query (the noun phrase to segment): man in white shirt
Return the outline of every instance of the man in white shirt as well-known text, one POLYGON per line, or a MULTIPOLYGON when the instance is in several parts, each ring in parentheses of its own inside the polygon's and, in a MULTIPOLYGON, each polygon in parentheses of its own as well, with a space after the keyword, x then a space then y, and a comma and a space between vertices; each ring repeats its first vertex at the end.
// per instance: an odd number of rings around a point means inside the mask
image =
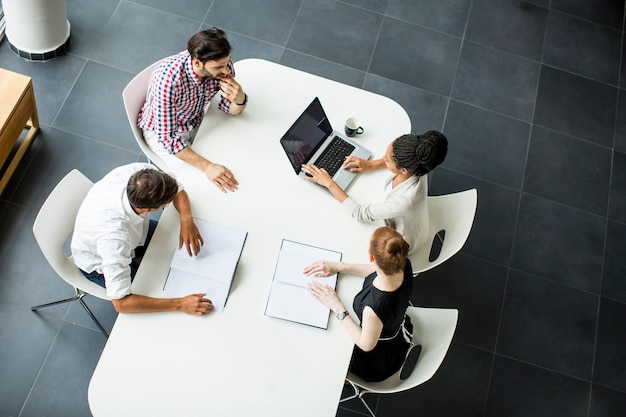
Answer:
POLYGON ((79 210, 71 243, 71 250, 75 264, 87 278, 106 288, 116 310, 120 312, 182 311, 189 314, 203 315, 213 310, 212 302, 201 294, 193 294, 179 298, 154 298, 131 293, 131 283, 136 267, 138 253, 144 250, 151 236, 149 212, 164 208, 172 201, 180 216, 179 250, 184 244, 190 257, 197 254, 204 242, 193 220, 188 196, 174 178, 155 169, 151 164, 135 163, 116 168, 95 184, 89 192, 79 210))

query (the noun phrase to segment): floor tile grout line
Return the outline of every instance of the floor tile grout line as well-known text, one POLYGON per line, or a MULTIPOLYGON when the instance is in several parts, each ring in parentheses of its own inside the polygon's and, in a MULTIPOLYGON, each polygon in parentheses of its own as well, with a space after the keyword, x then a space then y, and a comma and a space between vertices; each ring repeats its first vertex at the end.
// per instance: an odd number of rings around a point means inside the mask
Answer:
POLYGON ((211 0, 211 2, 209 6, 206 11, 201 23, 200 22, 200 26, 199 30, 203 25, 207 24, 206 25, 210 24, 207 21, 209 15, 212 9, 215 4, 215 0, 211 0))
POLYGON ((572 71, 549 63, 543 62, 542 61, 541 65, 573 76, 575 76, 583 79, 589 81, 608 87, 615 88, 619 90, 624 88, 620 88, 619 85, 612 84, 605 81, 595 79, 589 76, 572 71))
MULTIPOLYGON (((575 211, 581 213, 602 219, 607 218, 606 216, 579 208, 553 199, 518 188, 517 188, 503 184, 462 171, 445 166, 441 166, 442 169, 458 174, 492 185, 497 186, 510 191, 518 192, 523 195, 529 196, 533 198, 537 198, 575 211)), ((609 220, 621 224, 626 224, 626 223, 614 218, 608 217, 609 220)))
MULTIPOLYGON (((468 8, 464 26, 462 34, 460 38, 460 44, 453 76, 452 77, 452 81, 449 88, 447 96, 449 100, 452 99, 454 89, 455 81, 457 78, 459 68, 463 52, 465 45, 466 40, 467 42, 466 35, 467 29, 471 15, 473 7, 473 0, 470 1, 468 8)), ((447 107, 446 109, 446 116, 447 114, 447 107)))
POLYGON ((539 60, 533 59, 523 55, 500 48, 499 47, 484 43, 476 40, 463 38, 463 42, 467 42, 495 51, 533 63, 548 67, 591 81, 614 88, 619 88, 619 84, 612 84, 603 80, 599 80, 587 75, 579 73, 551 64, 544 62, 544 55, 546 38, 548 25, 546 23, 546 27, 544 31, 544 39, 541 56, 539 60))
POLYGON ((385 24, 386 15, 383 15, 380 22, 377 33, 369 60, 366 69, 364 79, 361 86, 362 90, 364 86, 367 79, 367 77, 370 72, 371 66, 375 56, 382 31, 383 27, 385 24))
MULTIPOLYGON (((474 5, 473 0, 471 0, 468 9, 460 45, 453 77, 450 87, 442 124, 442 129, 444 132, 451 101, 453 100, 454 87, 462 57, 464 47, 465 47, 467 29, 470 21, 474 5)), ((491 384, 493 376, 493 371, 495 364, 495 352, 492 355, 490 368, 489 370, 487 384, 485 390, 485 396, 481 415, 486 416, 489 401, 488 401, 491 389, 491 384)), ((509 271, 508 268, 503 293, 503 298, 501 306, 501 310, 495 337, 496 344, 497 344, 500 325, 502 317, 502 310, 504 307, 504 301, 506 294, 506 290, 508 283, 508 277, 509 271)), ((494 351, 495 351, 496 345, 494 345, 494 351)))
POLYGON ((619 299, 611 296, 600 294, 601 298, 612 302, 617 304, 626 305, 626 300, 622 299, 619 299))
POLYGON ((461 255, 484 263, 489 265, 519 273, 535 278, 579 292, 591 296, 599 296, 617 303, 626 305, 626 300, 621 300, 604 295, 600 292, 596 292, 577 287, 563 282, 557 281, 555 279, 530 271, 508 264, 495 261, 485 257, 467 252, 462 249, 457 255, 461 255))
POLYGON ((531 367, 540 369, 555 374, 587 383, 604 387, 613 391, 626 394, 626 392, 611 386, 604 384, 598 383, 593 380, 593 375, 592 373, 589 379, 582 377, 570 374, 566 372, 555 369, 519 358, 514 356, 497 351, 497 346, 495 346, 493 350, 475 345, 467 342, 459 341, 455 339, 453 343, 473 349, 489 354, 517 362, 531 367))
POLYGON ((604 28, 613 30, 618 31, 623 31, 623 27, 621 30, 596 21, 590 20, 584 17, 573 14, 559 9, 553 8, 551 5, 548 10, 551 12, 560 14, 576 19, 600 26, 604 28))
MULTIPOLYGON (((287 47, 283 47, 284 51, 288 51, 294 53, 330 64, 349 70, 367 75, 368 72, 345 64, 336 62, 328 59, 319 57, 311 54, 287 47)), ((378 77, 387 79, 387 78, 380 76, 376 74, 371 74, 378 77)), ((417 88, 407 84, 401 83, 410 87, 417 88)), ((392 82, 393 80, 388 79, 392 82)))
MULTIPOLYGON (((539 93, 539 88, 541 84, 542 71, 547 37, 549 14, 546 18, 546 24, 544 28, 543 40, 541 49, 541 53, 539 65, 539 73, 537 78, 537 82, 535 86, 532 114, 530 122, 530 126, 527 145, 523 171, 521 181, 521 190, 524 190, 524 187, 526 175, 526 171, 528 167, 528 161, 532 139, 536 124, 535 120, 537 108, 537 101, 539 93)), ((518 216, 516 219, 516 227, 519 220, 519 207, 518 209, 518 216)), ((513 246, 509 258, 511 261, 513 254, 513 246)), ((513 243, 515 240, 515 231, 513 237, 513 243)), ((520 208, 521 206, 521 198, 520 200, 520 208)))
POLYGON ((19 411, 17 417, 21 417, 23 412, 34 389, 36 385, 53 348, 55 344, 62 327, 64 318, 67 314, 68 308, 67 308, 63 317, 59 319, 59 325, 55 334, 51 342, 42 361, 38 371, 29 390, 19 411))
MULTIPOLYGON (((569 374, 549 367, 531 362, 509 355, 498 352, 494 352, 494 355, 503 358, 517 362, 528 366, 536 368, 558 375, 576 380, 581 382, 588 383, 591 387, 594 383, 592 374, 589 379, 569 374)), ((606 387, 618 392, 622 392, 614 388, 606 387)))
MULTIPOLYGON (((459 39, 462 42, 468 42, 497 51, 532 62, 547 66, 573 75, 579 76, 586 79, 613 87, 619 87, 619 83, 615 85, 602 80, 598 80, 592 77, 574 72, 569 70, 545 63, 543 60, 543 54, 545 49, 545 45, 548 26, 548 21, 546 21, 546 26, 544 30, 544 40, 542 48, 542 55, 540 60, 536 60, 516 53, 474 40, 466 38, 466 33, 472 6, 470 6, 463 33, 461 36, 452 34, 448 32, 442 31, 432 27, 427 26, 397 17, 389 15, 385 12, 384 17, 389 19, 393 19, 422 29, 438 33, 459 39)), ((539 5, 534 5, 537 7, 545 8, 539 5)), ((590 22, 599 25, 601 24, 594 22, 590 22)))
MULTIPOLYGON (((491 391, 491 387, 493 378, 493 374, 495 366, 496 356, 500 337, 500 333, 506 300, 508 286, 509 284, 510 268, 507 268, 505 282, 503 289, 503 293, 498 320, 498 323, 495 335, 494 336, 495 340, 492 353, 491 364, 489 371, 489 376, 486 389, 486 397, 484 403, 483 412, 483 416, 486 416, 489 403, 489 398, 491 391)), ((517 222, 516 225, 517 228, 517 222)))
MULTIPOLYGON (((111 21, 113 16, 119 9, 122 3, 126 3, 135 5, 140 7, 144 7, 152 10, 156 12, 166 14, 181 19, 186 20, 190 22, 198 23, 198 31, 206 21, 202 20, 198 20, 182 15, 174 13, 170 11, 158 8, 147 4, 141 3, 131 0, 120 0, 116 9, 107 23, 107 27, 111 21)), ((205 15, 205 19, 208 14, 208 9, 205 15)))
MULTIPOLYGON (((571 285, 566 283, 557 281, 549 277, 544 276, 530 271, 523 270, 513 266, 510 266, 507 268, 513 272, 521 273, 528 276, 539 279, 557 285, 579 292, 586 295, 595 297, 598 296, 602 296, 601 292, 595 292, 577 287, 571 285)), ((626 305, 626 301, 612 300, 622 304, 626 305)))
MULTIPOLYGON (((482 106, 478 104, 467 101, 457 98, 452 95, 448 96, 413 85, 408 84, 381 76, 375 73, 371 73, 372 75, 383 78, 390 81, 408 86, 430 94, 474 108, 518 122, 536 126, 549 131, 557 133, 561 135, 603 148, 612 150, 612 147, 584 137, 574 135, 559 129, 540 124, 534 121, 534 115, 529 119, 523 119, 515 116, 482 106)), ((534 113, 536 105, 536 96, 533 108, 533 113, 534 113)), ((538 79, 537 89, 538 89, 540 77, 538 79)), ((545 64, 539 64, 542 66, 545 64)))
MULTIPOLYGON (((130 153, 136 155, 142 156, 143 154, 139 148, 137 151, 123 147, 119 145, 103 141, 103 140, 89 136, 86 136, 78 132, 74 132, 70 130, 63 128, 55 126, 49 126, 49 127, 58 131, 66 133, 91 142, 97 143, 104 146, 116 149, 130 153)), ((135 141, 130 142, 134 145, 136 145, 135 141)))
MULTIPOLYGON (((615 109, 615 117, 613 129, 613 150, 615 150, 617 142, 617 131, 619 115, 620 101, 620 89, 618 88, 615 109)), ((621 69, 624 64, 624 38, 626 34, 623 26, 620 47, 620 53, 618 71, 618 80, 617 85, 620 86, 622 82, 621 77, 622 73, 621 69)), ((626 6, 622 19, 623 25, 626 21, 626 6)))
POLYGON ((102 334, 100 330, 96 328, 93 328, 88 325, 75 321, 65 318, 64 320, 63 318, 63 323, 74 326, 79 327, 86 330, 91 331, 98 334, 102 334))
MULTIPOLYGON (((341 408, 351 412, 352 413, 360 415, 367 417, 372 417, 368 414, 366 414, 357 410, 355 410, 346 406, 344 406, 340 404, 337 409, 341 408)), ((354 398, 356 399, 352 399, 351 401, 359 401, 358 398, 354 398)))
POLYGON ((465 20, 465 24, 462 35, 460 41, 459 51, 457 55, 457 59, 452 80, 448 94, 446 97, 446 104, 442 121, 442 133, 446 134, 445 133, 445 128, 447 120, 448 113, 450 106, 451 101, 453 100, 452 96, 454 89, 455 80, 456 80, 464 46, 466 39, 465 37, 467 30, 473 7, 473 0, 470 0, 470 3, 468 7, 467 15, 465 20))
POLYGON ((292 34, 298 18, 299 17, 305 0, 300 0, 300 3, 292 21, 291 26, 285 38, 284 45, 280 46, 278 46, 282 49, 279 57, 277 62, 281 63, 284 56, 285 51, 289 50, 287 47, 288 44, 292 34))
MULTIPOLYGON (((67 54, 75 57, 85 61, 85 64, 91 63, 103 66, 114 69, 118 71, 124 72, 133 76, 137 75, 139 71, 135 72, 135 71, 113 65, 111 63, 107 63, 90 57, 78 54, 72 51, 68 51, 67 54)), ((82 73, 82 68, 81 71, 82 73)))
MULTIPOLYGON (((600 314, 602 306, 604 275, 606 259, 607 240, 609 231, 609 217, 611 205, 611 192, 613 177, 613 172, 615 160, 615 151, 613 151, 611 159, 609 172, 608 191, 606 212, 606 216, 604 224, 604 234, 602 254, 602 260, 600 278, 598 300, 596 312, 596 319, 594 337, 592 362, 591 363, 591 370, 592 380, 595 373, 596 359, 601 318, 600 314)), ((615 147, 616 132, 619 103, 619 92, 616 101, 616 117, 614 122, 613 137, 613 147, 615 147)), ((591 416, 591 403, 593 382, 590 388, 589 401, 587 415, 591 416)), ((623 45, 620 45, 620 69, 623 57, 622 55, 623 45)), ((618 71, 618 86, 620 81, 618 71)), ((622 44, 624 36, 622 34, 622 44)))
POLYGON ((522 195, 528 196, 546 201, 551 202, 561 207, 567 208, 580 213, 594 217, 600 219, 607 219, 606 215, 596 213, 579 208, 575 206, 545 197, 539 194, 532 193, 524 190, 521 190, 522 195))
POLYGON ((119 0, 116 6, 111 14, 108 19, 104 26, 103 31, 107 30, 106 29, 110 24, 112 20, 114 15, 118 12, 123 2, 126 1, 128 2, 128 0, 119 0))
MULTIPOLYGON (((525 180, 528 167, 528 161, 534 128, 538 94, 541 81, 541 70, 543 63, 543 57, 545 49, 546 37, 548 26, 546 18, 546 24, 544 31, 543 41, 541 53, 541 61, 539 64, 539 71, 535 87, 532 114, 530 122, 530 127, 528 132, 527 141, 522 174, 520 184, 520 194, 519 196, 512 235, 511 246, 508 257, 508 264, 510 268, 515 252, 515 246, 517 234, 517 229, 519 225, 520 215, 522 204, 525 180)), ((498 326, 498 334, 499 334, 504 306, 504 302, 501 307, 500 320, 498 326)), ((510 269, 507 272, 505 288, 508 287, 510 269)), ((504 296, 506 298, 506 291, 504 296)))
POLYGON ((86 59, 77 74, 75 79, 61 103, 56 113, 52 119, 49 125, 53 126, 71 94, 89 62, 90 61, 86 59))
POLYGON ((533 121, 531 124, 535 127, 537 127, 550 132, 557 133, 558 135, 577 140, 590 145, 594 145, 600 148, 612 151, 614 150, 611 146, 605 145, 584 137, 576 136, 572 134, 556 128, 547 126, 533 121))
POLYGON ((17 203, 13 201, 8 201, 6 207, 7 209, 11 206, 21 209, 30 210, 34 210, 35 212, 35 214, 38 210, 38 208, 34 208, 27 205, 17 203))
MULTIPOLYGON (((532 132, 537 99, 537 94, 539 86, 541 74, 541 67, 542 63, 539 63, 539 70, 533 103, 532 117, 531 117, 526 148, 525 161, 521 179, 519 196, 518 197, 514 224, 511 239, 511 247, 508 256, 507 264, 508 264, 500 309, 495 337, 494 349, 492 359, 486 391, 486 396, 483 409, 483 416, 487 415, 489 403, 489 398, 491 394, 491 387, 497 354, 498 346, 500 339, 500 335, 507 297, 507 293, 511 270, 511 264, 515 248, 517 232, 518 227, 523 196, 523 191, 527 166, 528 157, 532 132)), ((545 47, 545 31, 544 33, 544 44, 542 47, 541 61, 543 61, 543 51, 545 47)), ((547 22, 544 30, 547 31, 547 22)))
MULTIPOLYGON (((591 408, 592 404, 591 402, 592 398, 596 360, 598 339, 600 324, 600 312, 602 304, 602 276, 601 274, 600 290, 600 294, 598 294, 597 301, 595 326, 593 346, 593 352, 592 356, 590 373, 591 375, 591 381, 589 389, 589 398, 587 412, 587 416, 591 416, 591 408)), ((605 234, 605 243, 606 241, 606 232, 605 234)), ((605 245, 606 248, 606 242, 605 245)), ((604 261, 604 255, 603 258, 604 261)))
POLYGON ((386 11, 384 15, 386 17, 411 26, 430 31, 443 35, 455 38, 461 40, 463 35, 456 35, 436 28, 412 21, 403 19, 403 18, 391 15, 386 11))
POLYGON ((625 394, 626 396, 626 391, 621 390, 614 387, 612 387, 603 383, 600 383, 596 381, 591 381, 591 386, 593 387, 594 385, 600 387, 616 392, 621 394, 625 394))

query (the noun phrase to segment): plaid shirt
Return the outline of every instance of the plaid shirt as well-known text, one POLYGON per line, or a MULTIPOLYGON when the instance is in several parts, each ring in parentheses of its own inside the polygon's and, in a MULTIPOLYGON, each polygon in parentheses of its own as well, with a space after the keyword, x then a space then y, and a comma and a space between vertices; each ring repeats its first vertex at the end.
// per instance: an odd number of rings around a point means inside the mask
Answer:
MULTIPOLYGON (((169 153, 175 154, 187 147, 177 132, 186 132, 196 129, 202 121, 206 104, 220 91, 220 81, 215 79, 207 78, 203 81, 198 78, 192 68, 191 57, 187 50, 175 55, 164 59, 153 71, 148 88, 145 102, 138 116, 138 126, 145 130, 151 130, 157 133, 159 141, 169 153)), ((226 113, 230 113, 230 101, 222 97, 217 107, 226 113)), ((234 67, 232 60, 227 64, 230 74, 234 77, 234 67)))

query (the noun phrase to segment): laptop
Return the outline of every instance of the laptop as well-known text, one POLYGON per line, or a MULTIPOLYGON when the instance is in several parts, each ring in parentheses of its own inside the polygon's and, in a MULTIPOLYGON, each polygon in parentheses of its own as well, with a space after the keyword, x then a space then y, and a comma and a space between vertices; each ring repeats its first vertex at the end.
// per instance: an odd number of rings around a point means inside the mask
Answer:
POLYGON ((316 97, 287 131, 280 140, 282 146, 296 173, 300 176, 308 175, 301 170, 302 164, 313 164, 328 171, 335 182, 344 190, 346 189, 356 176, 356 174, 342 168, 342 164, 347 156, 353 155, 366 160, 371 158, 371 152, 351 139, 333 129, 326 115, 318 98, 316 97))

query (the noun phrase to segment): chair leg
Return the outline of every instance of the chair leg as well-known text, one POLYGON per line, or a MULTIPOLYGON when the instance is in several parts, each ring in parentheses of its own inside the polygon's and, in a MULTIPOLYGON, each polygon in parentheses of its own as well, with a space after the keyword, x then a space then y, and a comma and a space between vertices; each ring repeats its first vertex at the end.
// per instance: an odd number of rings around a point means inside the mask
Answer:
POLYGON ((370 392, 368 391, 363 389, 352 382, 352 381, 348 380, 348 381, 354 390, 354 394, 351 396, 344 398, 340 399, 339 403, 341 403, 355 398, 358 397, 360 401, 361 401, 368 411, 372 417, 376 417, 375 413, 374 413, 370 407, 362 397, 366 394, 370 392))
POLYGON ((78 299, 80 303, 103 334, 108 340, 109 335, 108 333, 101 324, 84 301, 83 297, 88 294, 82 293, 79 297, 78 299))
POLYGON ((55 305, 71 302, 78 300, 82 306, 106 338, 108 339, 109 335, 108 333, 101 324, 86 304, 83 299, 84 296, 89 295, 75 288, 75 295, 72 297, 66 299, 31 307, 31 311, 35 311, 39 309, 55 305))
POLYGON ((359 398, 363 404, 369 412, 372 417, 376 417, 375 413, 374 413, 364 399, 363 396, 364 395, 368 393, 368 391, 363 391, 359 394, 359 398))
POLYGON ((354 394, 348 397, 340 399, 339 403, 340 403, 356 398, 359 394, 359 388, 351 381, 347 380, 353 389, 354 390, 354 394))
POLYGON ((55 305, 61 304, 78 300, 81 296, 78 291, 79 290, 75 289, 75 294, 73 297, 66 299, 53 302, 31 307, 31 311, 35 311, 41 308, 43 308, 55 305))

